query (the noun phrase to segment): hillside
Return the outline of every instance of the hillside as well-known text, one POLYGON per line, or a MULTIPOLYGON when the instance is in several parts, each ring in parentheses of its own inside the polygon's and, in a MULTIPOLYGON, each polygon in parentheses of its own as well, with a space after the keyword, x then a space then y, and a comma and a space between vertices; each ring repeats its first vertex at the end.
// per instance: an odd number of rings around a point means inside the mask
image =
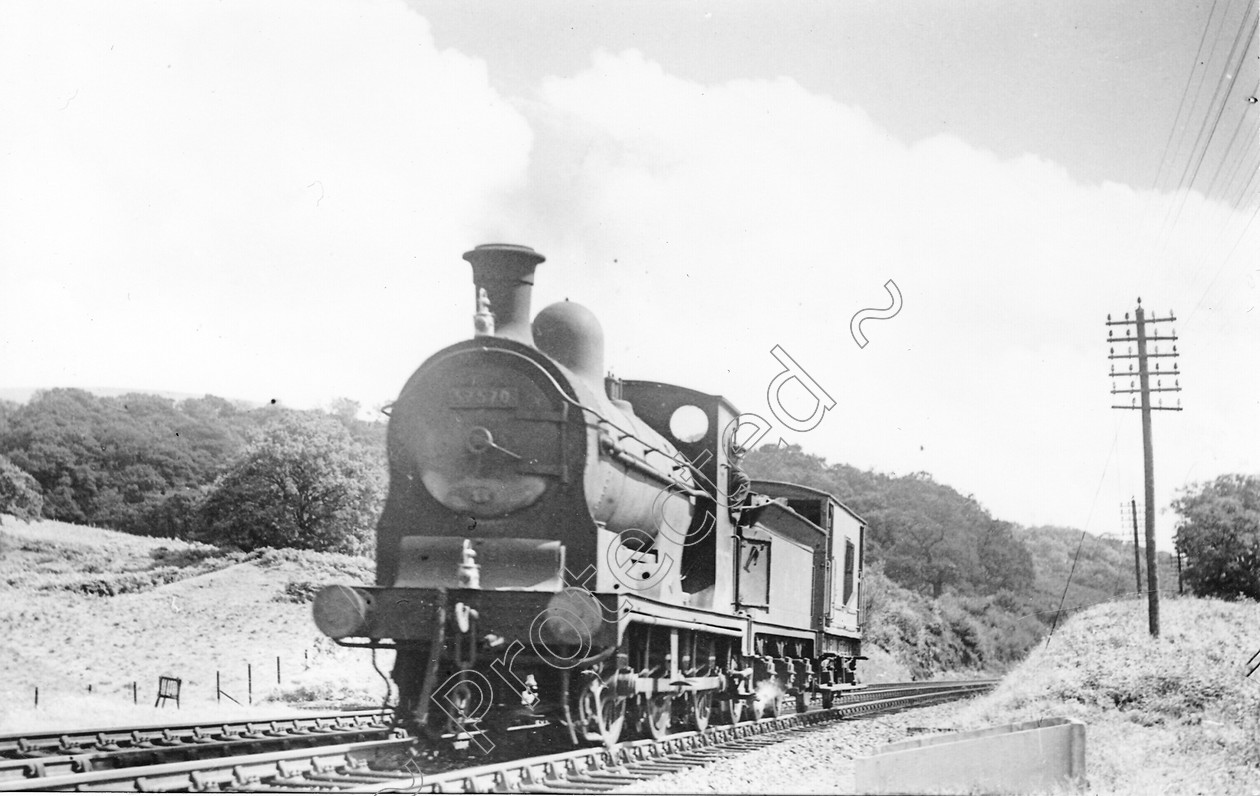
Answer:
MULTIPOLYGON (((764 446, 748 455, 745 466, 753 477, 792 481, 830 492, 863 517, 869 525, 866 548, 867 578, 863 590, 868 645, 883 648, 916 679, 960 671, 1002 671, 1023 657, 1059 620, 1082 608, 1133 594, 1133 545, 1067 528, 1047 527, 1027 528, 993 517, 972 495, 963 495, 923 473, 896 476, 861 470, 806 453, 798 446, 764 446)), ((1175 562, 1168 554, 1160 554, 1160 590, 1167 594, 1176 592, 1175 562)))
MULTIPOLYGON (((151 720, 159 674, 183 678, 183 713, 215 711, 215 674, 220 671, 223 691, 248 706, 247 664, 252 666, 255 706, 269 698, 297 702, 342 698, 359 703, 378 703, 385 695, 385 685, 372 670, 370 651, 338 648, 315 629, 307 600, 315 585, 333 582, 370 582, 372 573, 365 558, 294 551, 225 552, 213 547, 46 521, 27 524, 6 517, 0 529, 0 623, 6 630, 5 644, 0 645, 0 669, 6 673, 0 688, 0 731, 72 723, 88 724, 151 720), (138 706, 132 704, 132 682, 138 682, 138 706), (34 708, 34 688, 39 687, 39 708, 34 708), (276 677, 276 657, 280 657, 280 685, 276 677)), ((236 716, 243 711, 226 699, 222 708, 236 716)), ((391 665, 388 656, 380 656, 383 669, 391 665)), ((276 703, 264 712, 277 713, 276 703)))
MULTIPOLYGON (((101 563, 72 554, 65 562, 75 581, 64 586, 83 594, 121 595, 142 588, 184 589, 173 582, 196 576, 214 581, 216 571, 239 564, 226 578, 265 562, 228 555, 219 548, 303 547, 352 553, 371 551, 370 528, 379 512, 386 481, 384 423, 364 421, 354 401, 337 400, 328 412, 293 413, 273 406, 253 410, 213 396, 176 401, 155 395, 97 396, 80 389, 41 390, 23 406, 0 400, 0 475, 16 498, 5 505, 16 514, 123 530, 134 534, 208 542, 218 547, 146 549, 137 565, 107 565, 103 574, 90 570, 101 563), (318 495, 336 495, 316 517, 303 509, 318 495)), ((1001 670, 1020 658, 1055 621, 1080 540, 1077 530, 1053 528, 1025 529, 994 516, 972 495, 965 495, 922 472, 897 477, 830 463, 795 446, 765 446, 749 454, 745 464, 750 476, 804 483, 833 493, 866 519, 867 586, 861 591, 869 620, 868 648, 884 647, 890 656, 866 663, 869 670, 891 677, 926 677, 957 670, 1001 670)), ((1063 606, 1069 611, 1131 592, 1131 547, 1086 536, 1063 606)), ((13 583, 40 591, 67 573, 43 561, 33 575, 13 583)), ((1164 589, 1175 581, 1165 572, 1164 589)))
MULTIPOLYGON (((1066 614, 1119 597, 1130 598, 1136 596, 1133 543, 1084 534, 1078 529, 1042 526, 1031 528, 1017 528, 1016 535, 1027 547, 1034 560, 1036 574, 1030 603, 1044 622, 1052 619, 1061 602, 1066 614), (1071 582, 1064 596, 1070 573, 1071 582)), ((1171 596, 1177 592, 1176 558, 1166 552, 1157 552, 1158 585, 1162 595, 1171 596)), ((1146 588, 1146 547, 1140 547, 1138 552, 1141 558, 1143 590, 1146 588)))
POLYGON ((1071 618, 1007 677, 995 692, 946 715, 938 726, 961 729, 1061 716, 1086 722, 1088 793, 1144 794, 1159 793, 1254 794, 1260 786, 1260 676, 1245 677, 1244 663, 1260 646, 1260 604, 1189 598, 1164 600, 1161 611, 1162 635, 1154 640, 1145 631, 1145 601, 1132 599, 1093 607, 1071 618))

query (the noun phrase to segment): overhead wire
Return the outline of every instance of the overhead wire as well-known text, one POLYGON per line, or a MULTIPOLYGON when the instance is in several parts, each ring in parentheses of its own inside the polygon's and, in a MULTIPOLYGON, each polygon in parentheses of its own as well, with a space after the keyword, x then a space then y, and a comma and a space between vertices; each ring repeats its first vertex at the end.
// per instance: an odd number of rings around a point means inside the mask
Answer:
MULTIPOLYGON (((1200 61, 1211 25, 1219 0, 1214 0, 1205 24, 1190 72, 1187 76, 1186 84, 1183 89, 1177 112, 1169 132, 1152 187, 1152 192, 1158 191, 1160 180, 1163 174, 1165 163, 1169 162, 1169 152, 1173 139, 1179 129, 1183 129, 1180 124, 1186 100, 1190 93, 1190 86, 1200 63, 1207 63, 1200 61)), ((1221 24, 1222 24, 1228 9, 1222 13, 1221 24)), ((1202 85, 1202 73, 1200 73, 1200 85, 1202 85)), ((1212 42, 1214 49, 1216 40, 1212 42)), ((1178 142, 1178 151, 1181 146, 1178 142)))
MULTIPOLYGON (((1248 115, 1245 109, 1240 115, 1231 137, 1223 155, 1218 162, 1204 194, 1211 197, 1226 163, 1233 163, 1223 189, 1227 189, 1232 183, 1247 161, 1246 157, 1230 159, 1230 155, 1233 151, 1241 133, 1248 124, 1248 115)), ((1250 128, 1248 138, 1254 142, 1257 130, 1260 130, 1260 117, 1250 124, 1250 128)), ((1256 91, 1254 89, 1251 96, 1255 96, 1256 91)), ((1256 89, 1260 91, 1260 86, 1256 89)))
POLYGON ((1185 323, 1188 325, 1190 321, 1195 315, 1205 300, 1226 266, 1231 262, 1234 255, 1254 223, 1260 210, 1260 203, 1253 210, 1250 217, 1243 227, 1227 255, 1222 258, 1221 262, 1209 283, 1191 311, 1186 317, 1185 323))
POLYGON ((1116 430, 1108 457, 1104 465, 1086 521, 1085 528, 1082 532, 1069 574, 1061 598, 1058 610, 1047 637, 1046 645, 1047 649, 1057 625, 1060 613, 1067 596, 1080 554, 1097 502, 1098 497, 1115 453, 1118 440, 1118 429, 1116 430))
POLYGON ((1175 214, 1169 224, 1166 213, 1165 232, 1176 226, 1211 143, 1228 102, 1228 98, 1239 81, 1236 77, 1247 54, 1247 47, 1243 45, 1253 39, 1257 29, 1257 19, 1253 18, 1252 6, 1248 3, 1248 9, 1233 41, 1220 78, 1209 102, 1206 115, 1199 130, 1175 192, 1178 197, 1175 214))
MULTIPOLYGON (((1242 105, 1232 100, 1239 84, 1251 83, 1243 73, 1253 67, 1248 57, 1260 22, 1255 5, 1246 1, 1242 15, 1232 15, 1233 4, 1225 4, 1218 20, 1213 21, 1218 4, 1215 0, 1205 23, 1199 44, 1155 180, 1158 191, 1166 172, 1171 176, 1192 127, 1183 121, 1183 113, 1192 114, 1200 107, 1208 75, 1215 73, 1217 77, 1192 146, 1186 154, 1176 186, 1172 186, 1158 235, 1161 255, 1149 262, 1164 275, 1174 266, 1180 251, 1166 243, 1183 218, 1183 212, 1195 185, 1203 174, 1204 163, 1217 162, 1211 178, 1202 193, 1206 201, 1196 218, 1203 219, 1203 214, 1216 209, 1216 233, 1210 245, 1200 248, 1193 270, 1197 274, 1209 260, 1220 256, 1222 245, 1238 222, 1237 211, 1248 207, 1253 196, 1252 186, 1258 173, 1254 167, 1239 190, 1234 189, 1239 174, 1257 161, 1245 146, 1260 129, 1254 92, 1242 105), (1217 51, 1231 18, 1238 20, 1232 43, 1219 70, 1213 68, 1217 51), (1226 119, 1226 130, 1232 124, 1233 129, 1222 152, 1221 124, 1226 119), (1216 33, 1207 58, 1203 58, 1205 39, 1214 28, 1216 33), (1192 99, 1190 90, 1196 74, 1200 77, 1192 99), (1240 137, 1245 144, 1241 153, 1235 148, 1240 137), (1220 178, 1223 172, 1228 174, 1222 185, 1220 178), (1214 149, 1221 154, 1208 158, 1214 149), (1211 201, 1213 196, 1220 196, 1220 201, 1211 201)), ((1245 239, 1255 218, 1251 215, 1220 262, 1203 295, 1187 319, 1196 312, 1245 239)))
MULTIPOLYGON (((1260 171, 1253 165, 1250 176, 1244 183, 1236 198, 1224 203, 1218 211, 1217 216, 1222 218, 1210 243, 1202 247, 1193 269, 1196 273, 1214 256, 1219 255, 1219 245, 1225 238, 1236 217, 1236 210, 1244 209, 1251 185, 1260 171)), ((1222 191, 1227 191, 1248 163, 1247 157, 1236 158, 1222 191)), ((1248 138, 1255 139, 1260 132, 1260 113, 1255 113, 1256 118, 1248 132, 1248 138)), ((1216 275, 1228 261, 1246 231, 1246 224, 1244 230, 1221 263, 1216 275)), ((1236 128, 1235 137, 1242 128, 1246 118, 1245 113, 1236 128)), ((1218 174, 1222 165, 1228 160, 1229 149, 1218 166, 1218 174)), ((1211 193, 1212 185, 1209 185, 1207 194, 1211 193)), ((1254 158, 1252 164, 1260 165, 1254 158)), ((1215 276, 1212 281, 1214 285, 1215 276)))

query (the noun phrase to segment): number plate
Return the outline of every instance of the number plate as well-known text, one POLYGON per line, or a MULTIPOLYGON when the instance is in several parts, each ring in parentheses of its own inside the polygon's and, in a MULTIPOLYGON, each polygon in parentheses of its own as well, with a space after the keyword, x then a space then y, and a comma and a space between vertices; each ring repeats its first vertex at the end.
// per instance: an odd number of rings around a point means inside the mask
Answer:
POLYGON ((500 387, 456 387, 451 389, 450 408, 515 408, 518 404, 518 397, 516 388, 500 387))

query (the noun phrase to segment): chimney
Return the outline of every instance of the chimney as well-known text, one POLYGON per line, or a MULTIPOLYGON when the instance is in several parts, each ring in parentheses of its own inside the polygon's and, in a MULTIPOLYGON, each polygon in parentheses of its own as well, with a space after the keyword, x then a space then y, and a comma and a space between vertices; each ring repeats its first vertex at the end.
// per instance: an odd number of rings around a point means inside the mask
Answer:
POLYGON ((462 255, 473 267, 475 301, 479 303, 481 289, 485 289, 489 304, 489 310, 494 316, 494 335, 511 339, 530 346, 534 345, 530 322, 530 306, 535 267, 546 259, 530 247, 510 244, 483 244, 462 255))

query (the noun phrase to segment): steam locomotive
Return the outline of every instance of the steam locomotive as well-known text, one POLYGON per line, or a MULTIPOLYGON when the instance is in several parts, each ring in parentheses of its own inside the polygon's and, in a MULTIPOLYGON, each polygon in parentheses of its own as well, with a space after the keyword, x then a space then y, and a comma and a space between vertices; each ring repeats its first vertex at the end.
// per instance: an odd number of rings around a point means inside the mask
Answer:
POLYGON ((327 586, 317 594, 312 611, 319 630, 342 645, 394 649, 399 721, 436 736, 485 738, 527 728, 560 727, 572 742, 616 743, 628 731, 659 738, 682 729, 703 730, 713 720, 735 723, 778 715, 781 704, 819 700, 828 708, 837 692, 855 686, 861 635, 860 602, 864 521, 833 496, 798 484, 748 480, 738 468, 740 412, 725 398, 676 385, 605 377, 602 328, 591 311, 568 301, 550 305, 529 322, 534 269, 546 259, 529 247, 491 243, 463 255, 473 268, 476 336, 436 352, 414 372, 391 409, 388 431, 389 492, 377 530, 375 586, 327 586))

